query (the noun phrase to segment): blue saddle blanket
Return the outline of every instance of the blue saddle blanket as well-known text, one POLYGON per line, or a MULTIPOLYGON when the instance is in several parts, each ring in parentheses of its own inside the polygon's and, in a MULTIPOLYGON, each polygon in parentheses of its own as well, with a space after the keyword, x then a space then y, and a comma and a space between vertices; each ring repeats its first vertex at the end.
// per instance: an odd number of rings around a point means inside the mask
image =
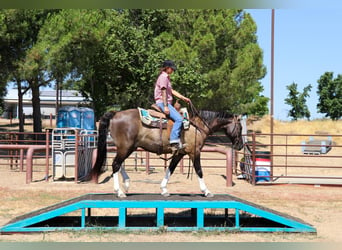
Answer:
MULTIPOLYGON (((165 114, 152 110, 148 109, 145 109, 138 107, 140 118, 143 124, 153 127, 158 127, 162 126, 162 128, 167 128, 168 119, 165 116, 165 114)), ((180 108, 180 113, 183 117, 183 127, 184 129, 188 129, 190 125, 189 116, 187 109, 188 108, 180 108)))

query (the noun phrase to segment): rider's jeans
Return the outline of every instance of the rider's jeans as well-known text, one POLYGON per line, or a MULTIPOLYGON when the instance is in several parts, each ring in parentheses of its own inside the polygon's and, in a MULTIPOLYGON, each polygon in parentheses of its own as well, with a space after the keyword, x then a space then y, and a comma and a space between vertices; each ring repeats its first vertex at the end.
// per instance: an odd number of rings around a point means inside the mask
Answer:
MULTIPOLYGON (((170 143, 179 143, 180 141, 180 136, 181 130, 183 123, 183 118, 177 110, 170 104, 168 104, 168 107, 170 111, 169 117, 174 121, 174 124, 171 131, 170 138, 170 143)), ((160 107, 164 112, 164 107, 163 103, 157 103, 158 107, 160 107)))

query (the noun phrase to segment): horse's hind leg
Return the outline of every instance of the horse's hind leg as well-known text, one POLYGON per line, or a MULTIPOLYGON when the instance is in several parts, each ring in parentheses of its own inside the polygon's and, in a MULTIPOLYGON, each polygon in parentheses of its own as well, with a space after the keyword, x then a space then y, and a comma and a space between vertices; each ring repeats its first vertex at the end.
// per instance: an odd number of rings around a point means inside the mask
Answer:
POLYGON ((123 179, 123 183, 126 194, 127 193, 130 185, 130 179, 126 171, 125 172, 125 167, 123 163, 121 166, 120 172, 123 179))
MULTIPOLYGON (((118 197, 126 197, 126 194, 121 190, 120 185, 119 178, 118 174, 120 169, 123 162, 134 150, 125 150, 123 151, 118 149, 117 154, 113 162, 112 166, 113 174, 114 192, 116 192, 118 197)), ((124 169, 124 173, 126 173, 125 171, 124 169)), ((127 177, 128 177, 127 173, 126 176, 127 177)))
POLYGON ((167 184, 176 167, 179 162, 184 156, 183 154, 178 154, 173 157, 169 166, 166 170, 165 176, 162 181, 160 187, 162 191, 161 194, 165 197, 171 196, 169 195, 167 188, 167 184))
POLYGON ((113 170, 113 180, 114 188, 114 192, 116 192, 118 197, 126 197, 126 194, 121 190, 119 180, 118 171, 114 172, 113 170))

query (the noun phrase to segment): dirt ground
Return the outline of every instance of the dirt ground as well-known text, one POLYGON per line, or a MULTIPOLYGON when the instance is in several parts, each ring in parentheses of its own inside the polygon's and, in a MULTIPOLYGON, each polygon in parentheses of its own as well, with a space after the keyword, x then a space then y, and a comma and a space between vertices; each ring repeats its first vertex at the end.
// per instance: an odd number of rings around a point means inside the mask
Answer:
MULTIPOLYGON (((342 190, 341 185, 335 186, 289 184, 269 185, 261 185, 253 186, 244 180, 238 180, 234 174, 233 178, 234 186, 226 188, 225 169, 203 168, 206 185, 215 194, 229 194, 245 200, 298 218, 302 220, 316 228, 318 234, 288 233, 247 233, 225 232, 167 232, 163 231, 151 232, 115 232, 111 231, 79 232, 73 232, 65 231, 61 232, 0 235, 0 242, 308 242, 312 243, 321 242, 342 242, 342 190)), ((25 185, 26 173, 6 165, 0 165, 0 227, 16 217, 87 193, 108 193, 113 192, 113 185, 112 180, 108 181, 109 172, 104 173, 98 181, 102 184, 87 183, 77 184, 72 181, 44 181, 44 171, 37 171, 33 172, 34 182, 25 185)), ((131 179, 130 193, 160 193, 160 182, 164 175, 164 168, 156 168, 150 175, 146 174, 145 169, 140 168, 136 171, 129 167, 127 171, 131 179)), ((277 124, 277 133, 304 133, 311 134, 324 129, 332 134, 341 134, 341 123, 326 121, 302 122, 277 124)), ((181 174, 177 168, 170 181, 168 187, 170 193, 199 193, 199 185, 195 175, 187 179, 187 173, 181 174)), ((249 125, 252 130, 268 133, 266 124, 270 123, 267 119, 249 125)), ((341 166, 341 158, 322 159, 326 165, 341 166)), ((336 148, 331 152, 337 155, 342 155, 342 148, 336 148)), ((309 162, 305 163, 311 165, 315 162, 309 162)), ((310 161, 317 161, 313 157, 310 161)), ((325 174, 330 176, 330 172, 325 174)))
MULTIPOLYGON (((226 187, 224 169, 204 169, 206 183, 209 189, 215 194, 229 194, 257 204, 298 218, 314 226, 317 230, 317 234, 301 233, 243 233, 221 232, 109 232, 102 231, 90 232, 58 232, 0 235, 0 242, 200 242, 337 242, 341 241, 342 229, 342 191, 341 187, 332 186, 304 185, 293 184, 289 185, 263 185, 253 186, 245 181, 234 178, 234 187, 226 187)), ((25 173, 2 166, 0 170, 0 225, 4 225, 13 218, 38 209, 72 198, 89 193, 107 193, 112 192, 112 180, 106 182, 110 173, 106 172, 100 177, 100 184, 88 183, 77 184, 72 181, 36 181, 30 184, 25 184, 25 173)), ((151 174, 147 175, 144 169, 133 170, 127 169, 131 179, 131 186, 130 193, 160 193, 159 184, 164 174, 164 168, 156 168, 151 174)), ((170 193, 199 193, 199 185, 195 175, 188 179, 186 174, 182 174, 177 169, 169 182, 168 188, 170 193)), ((40 173, 43 179, 44 172, 34 173, 36 177, 40 173)))

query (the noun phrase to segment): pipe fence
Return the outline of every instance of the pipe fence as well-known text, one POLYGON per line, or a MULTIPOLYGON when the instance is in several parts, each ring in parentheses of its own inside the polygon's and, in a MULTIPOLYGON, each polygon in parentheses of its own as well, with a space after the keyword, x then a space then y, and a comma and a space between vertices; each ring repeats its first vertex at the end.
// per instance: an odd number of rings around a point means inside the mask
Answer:
POLYGON ((336 135, 328 134, 324 135, 312 134, 270 134, 252 133, 247 135, 248 139, 247 145, 243 151, 237 153, 237 160, 234 166, 234 173, 254 185, 259 184, 280 184, 289 183, 306 184, 329 185, 342 185, 342 135, 336 135), (271 136, 273 136, 273 144, 269 144, 271 136), (265 171, 257 171, 261 169, 265 171))
MULTIPOLYGON (((219 169, 226 178, 226 186, 233 186, 233 174, 239 179, 244 179, 253 185, 268 184, 282 184, 291 183, 325 185, 342 185, 342 135, 328 134, 324 135, 306 134, 274 134, 250 133, 246 135, 248 139, 247 145, 244 150, 238 151, 231 150, 230 145, 225 139, 223 135, 215 135, 207 140, 206 144, 202 151, 201 159, 202 167, 219 169), (269 142, 273 135, 273 145, 269 142)), ((0 167, 7 167, 12 171, 26 172, 26 184, 32 181, 43 180, 48 181, 53 173, 52 140, 52 130, 47 130, 43 133, 0 132, 0 167)), ((172 155, 158 155, 144 151, 139 148, 126 159, 125 163, 126 169, 131 168, 137 171, 142 168, 148 175, 156 168, 166 168, 169 162, 164 160, 172 155)), ((84 162, 90 160, 94 163, 96 152, 95 145, 91 144, 93 150, 89 150, 83 141, 87 134, 80 134, 75 141, 77 149, 75 153, 75 175, 74 181, 78 183, 78 173, 84 164, 84 162), (83 155, 91 154, 91 156, 83 159, 83 155)), ((186 155, 177 167, 182 174, 191 173, 192 163, 186 155)), ((111 163, 115 154, 115 146, 109 143, 108 150, 107 167, 111 169, 111 163)))
MULTIPOLYGON (((58 180, 60 174, 62 179, 79 181, 80 174, 83 178, 84 173, 89 173, 89 169, 85 169, 85 165, 89 166, 88 161, 94 162, 96 158, 96 148, 94 143, 96 140, 93 134, 87 134, 77 133, 75 129, 71 129, 59 128, 53 133, 52 128, 43 133, 0 132, 0 167, 5 166, 15 171, 26 172, 26 183, 31 183, 32 181, 43 180, 48 181, 52 175, 52 180, 58 180), (59 158, 63 158, 67 165, 59 164, 59 158), (61 138, 60 142, 56 142, 56 138, 61 138), (59 145, 66 145, 69 147, 63 147, 59 145), (63 178, 64 173, 67 178, 63 178)), ((233 174, 233 151, 224 142, 214 143, 210 142, 203 148, 201 158, 202 168, 211 168, 222 169, 222 175, 226 176, 226 186, 233 186, 232 176, 233 174)), ((134 168, 137 172, 139 168, 145 168, 146 174, 150 174, 153 169, 158 168, 166 168, 169 162, 165 160, 171 157, 171 154, 158 156, 157 154, 147 152, 138 147, 124 162, 126 168, 134 168)), ((181 173, 188 171, 192 173, 192 163, 187 155, 181 161, 178 167, 181 173)), ((109 142, 106 165, 108 169, 116 153, 116 147, 109 142)))
POLYGON ((44 133, 36 133, 14 132, 0 132, 0 166, 9 166, 12 171, 17 169, 21 172, 26 171, 26 183, 30 183, 32 179, 33 168, 33 164, 38 171, 42 171, 41 168, 44 168, 45 174, 44 179, 48 181, 51 153, 50 138, 51 138, 49 129, 44 133), (44 159, 39 161, 38 159, 44 159))

